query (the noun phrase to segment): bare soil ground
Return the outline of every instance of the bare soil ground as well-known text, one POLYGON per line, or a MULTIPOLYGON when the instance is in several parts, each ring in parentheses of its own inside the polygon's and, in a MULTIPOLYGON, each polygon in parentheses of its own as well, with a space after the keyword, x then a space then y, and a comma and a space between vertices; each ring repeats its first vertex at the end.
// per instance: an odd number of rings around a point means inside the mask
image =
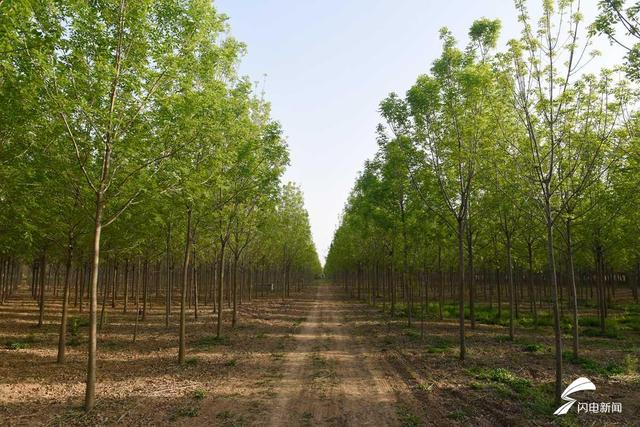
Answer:
MULTIPOLYGON (((453 320, 426 322, 424 339, 420 337, 420 323, 408 329, 404 318, 390 319, 375 308, 348 298, 338 288, 319 282, 289 300, 259 299, 241 305, 240 325, 233 329, 225 323, 225 338, 216 341, 211 307, 201 308, 198 322, 190 311, 187 364, 177 366, 177 314, 169 328, 165 328, 162 305, 147 311, 147 319, 140 324, 137 342, 132 344, 134 314, 123 314, 121 308, 108 308, 107 322, 99 335, 97 407, 87 415, 81 409, 86 358, 86 328, 80 320, 68 348, 68 361, 63 367, 55 364, 59 303, 49 303, 45 325, 37 329, 37 305, 26 295, 19 295, 0 309, 0 425, 192 425, 241 426, 246 425, 309 426, 526 425, 576 424, 597 425, 640 425, 640 382, 632 359, 640 354, 640 338, 633 332, 621 339, 597 337, 583 339, 584 361, 565 364, 567 382, 584 375, 596 383, 597 391, 585 393, 585 401, 622 402, 623 414, 572 414, 561 419, 553 417, 552 387, 553 367, 551 328, 518 329, 516 341, 505 341, 505 327, 479 324, 474 331, 468 330, 469 355, 465 362, 457 361, 457 326, 453 320), (5 343, 15 343, 10 350, 5 343)), ((70 316, 81 320, 87 317, 72 310, 70 316)))

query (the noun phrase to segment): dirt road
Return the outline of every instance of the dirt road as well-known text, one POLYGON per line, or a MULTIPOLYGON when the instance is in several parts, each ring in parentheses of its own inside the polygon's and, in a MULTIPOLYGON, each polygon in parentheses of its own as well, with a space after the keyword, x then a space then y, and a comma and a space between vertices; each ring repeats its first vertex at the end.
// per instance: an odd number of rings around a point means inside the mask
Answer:
POLYGON ((304 424, 353 425, 394 425, 399 423, 397 415, 399 396, 392 386, 397 381, 389 378, 393 375, 381 365, 380 359, 367 337, 359 329, 366 320, 360 316, 362 307, 344 299, 336 289, 323 283, 315 287, 315 298, 305 319, 294 336, 294 344, 286 356, 282 380, 276 387, 277 396, 269 424, 275 426, 287 426, 304 424))

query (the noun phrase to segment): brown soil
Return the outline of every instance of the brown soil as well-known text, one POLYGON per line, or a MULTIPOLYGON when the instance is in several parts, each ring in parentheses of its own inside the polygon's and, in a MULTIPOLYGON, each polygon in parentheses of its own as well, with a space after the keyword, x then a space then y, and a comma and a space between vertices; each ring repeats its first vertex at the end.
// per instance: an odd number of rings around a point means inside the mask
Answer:
MULTIPOLYGON (((109 308, 107 323, 99 334, 97 407, 87 415, 81 409, 86 358, 86 327, 78 327, 78 346, 69 346, 66 365, 55 365, 59 303, 49 304, 45 326, 37 329, 37 305, 26 295, 18 295, 0 309, 0 425, 210 425, 231 426, 254 425, 294 426, 329 425, 333 426, 400 425, 545 425, 560 421, 551 415, 555 408, 549 398, 553 376, 553 360, 550 352, 531 353, 522 350, 524 343, 552 344, 551 329, 518 331, 517 342, 503 342, 504 327, 481 325, 468 333, 469 354, 466 362, 458 362, 456 346, 457 326, 453 321, 426 321, 424 340, 419 337, 420 324, 410 331, 405 327, 406 319, 389 320, 377 309, 345 297, 340 289, 320 282, 285 302, 278 299, 258 299, 241 306, 239 326, 234 329, 225 323, 225 340, 215 341, 211 307, 201 308, 198 322, 189 311, 187 364, 177 366, 177 314, 168 329, 164 327, 163 306, 150 309, 146 321, 140 324, 137 342, 132 344, 133 314, 109 308), (533 391, 522 394, 516 385, 494 381, 481 373, 503 367, 530 385, 533 391), (9 341, 26 343, 27 348, 10 350, 3 347, 9 341)), ((637 375, 608 375, 585 372, 581 366, 566 364, 565 379, 588 376, 598 387, 586 400, 623 403, 623 415, 574 415, 562 420, 571 423, 632 425, 640 420, 640 384, 637 375)), ((627 355, 638 356, 638 336, 625 340, 583 338, 584 356, 599 361, 622 362, 627 355)), ((72 310, 70 317, 87 317, 72 310)))

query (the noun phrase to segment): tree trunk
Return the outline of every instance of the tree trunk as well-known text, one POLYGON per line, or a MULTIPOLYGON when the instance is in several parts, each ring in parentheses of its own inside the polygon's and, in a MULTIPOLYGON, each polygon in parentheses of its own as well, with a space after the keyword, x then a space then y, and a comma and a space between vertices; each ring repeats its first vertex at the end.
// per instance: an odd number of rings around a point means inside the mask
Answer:
POLYGON ((165 293, 166 291, 165 300, 165 327, 168 327, 170 319, 171 313, 171 290, 172 292, 171 279, 172 272, 171 265, 171 257, 170 253, 171 247, 171 224, 169 224, 168 228, 166 244, 166 272, 165 293))
POLYGON ((464 284, 465 280, 464 275, 464 240, 465 236, 464 233, 465 229, 464 224, 464 218, 462 217, 458 219, 458 254, 459 286, 458 292, 459 294, 459 344, 460 342, 459 356, 460 360, 464 361, 466 352, 465 343, 465 326, 464 303, 464 284))
POLYGON ((234 254, 233 266, 232 277, 232 291, 233 295, 232 322, 232 327, 236 327, 237 317, 237 297, 238 292, 237 288, 238 282, 237 278, 238 272, 238 254, 234 254))
POLYGON ((566 222, 567 244, 567 250, 570 284, 571 288, 573 327, 572 333, 573 337, 573 357, 578 359, 579 351, 579 325, 576 282, 575 275, 573 251, 571 219, 569 218, 566 222))
POLYGON ((467 233, 467 248, 469 271, 469 288, 470 292, 469 296, 470 310, 470 320, 471 328, 475 329, 476 324, 475 311, 475 284, 473 254, 473 235, 469 226, 466 235, 467 233))
MULTIPOLYGON (((100 242, 102 226, 103 202, 103 195, 101 190, 96 195, 96 208, 93 239, 93 252, 91 276, 89 288, 90 298, 90 316, 87 371, 86 388, 84 407, 87 412, 91 410, 95 404, 97 336, 97 294, 98 274, 100 254, 100 242)), ((108 168, 108 164, 102 168, 108 168)), ((106 160, 108 163, 108 156, 106 160)))
POLYGON ((512 246, 511 236, 508 232, 506 237, 507 249, 508 272, 509 290, 509 297, 510 301, 509 316, 509 336, 512 341, 514 338, 514 308, 515 292, 513 276, 512 246))
POLYGON ((223 290, 224 270, 224 260, 226 241, 222 241, 221 244, 219 265, 218 272, 218 307, 217 320, 216 335, 219 339, 221 337, 222 319, 223 290))
POLYGON ((45 291, 46 273, 46 251, 43 251, 40 258, 39 273, 39 312, 38 327, 42 326, 44 322, 45 291))
POLYGON ((538 326, 538 318, 537 311, 536 298, 534 288, 533 256, 532 242, 527 242, 528 250, 528 260, 529 272, 528 283, 530 303, 530 310, 533 314, 534 320, 534 325, 538 326))
POLYGON ((128 257, 125 261, 125 268, 123 282, 124 280, 124 296, 123 313, 126 314, 127 312, 128 305, 129 275, 129 261, 128 257))
POLYGON ((73 247, 70 242, 68 247, 63 288, 63 292, 62 311, 60 328, 59 333, 59 338, 57 360, 57 364, 63 364, 65 361, 66 337, 69 291, 69 285, 73 247))
POLYGON ((558 286, 556 273, 555 258, 553 243, 553 225, 549 203, 547 199, 545 217, 546 215, 547 249, 548 267, 551 281, 552 295, 553 299, 552 304, 554 319, 555 362, 555 396, 556 404, 560 404, 562 389, 562 347, 560 323, 559 303, 558 296, 558 286))
POLYGON ((191 227, 192 211, 191 207, 187 207, 187 219, 186 238, 182 276, 181 291, 180 317, 179 336, 179 346, 178 361, 181 366, 184 362, 185 352, 186 313, 186 300, 187 284, 189 272, 189 264, 191 249, 192 238, 191 233, 191 227))
POLYGON ((193 282, 194 304, 194 319, 198 321, 198 316, 199 294, 198 285, 199 280, 198 275, 200 274, 200 270, 197 266, 196 259, 196 252, 194 248, 193 253, 193 267, 192 269, 193 273, 192 284, 193 282))

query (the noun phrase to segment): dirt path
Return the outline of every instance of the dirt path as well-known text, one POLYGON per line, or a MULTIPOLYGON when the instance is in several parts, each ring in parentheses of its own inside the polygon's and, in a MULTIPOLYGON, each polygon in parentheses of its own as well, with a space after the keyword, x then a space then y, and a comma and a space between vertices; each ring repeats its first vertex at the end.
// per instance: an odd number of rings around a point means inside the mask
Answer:
POLYGON ((399 425, 398 414, 401 394, 391 386, 398 383, 392 374, 385 369, 384 361, 376 355, 374 347, 358 328, 361 320, 358 315, 362 306, 347 300, 335 289, 324 283, 315 286, 315 300, 310 311, 295 335, 292 350, 287 352, 282 379, 275 389, 277 394, 269 420, 269 425, 278 426, 305 425, 399 425))

